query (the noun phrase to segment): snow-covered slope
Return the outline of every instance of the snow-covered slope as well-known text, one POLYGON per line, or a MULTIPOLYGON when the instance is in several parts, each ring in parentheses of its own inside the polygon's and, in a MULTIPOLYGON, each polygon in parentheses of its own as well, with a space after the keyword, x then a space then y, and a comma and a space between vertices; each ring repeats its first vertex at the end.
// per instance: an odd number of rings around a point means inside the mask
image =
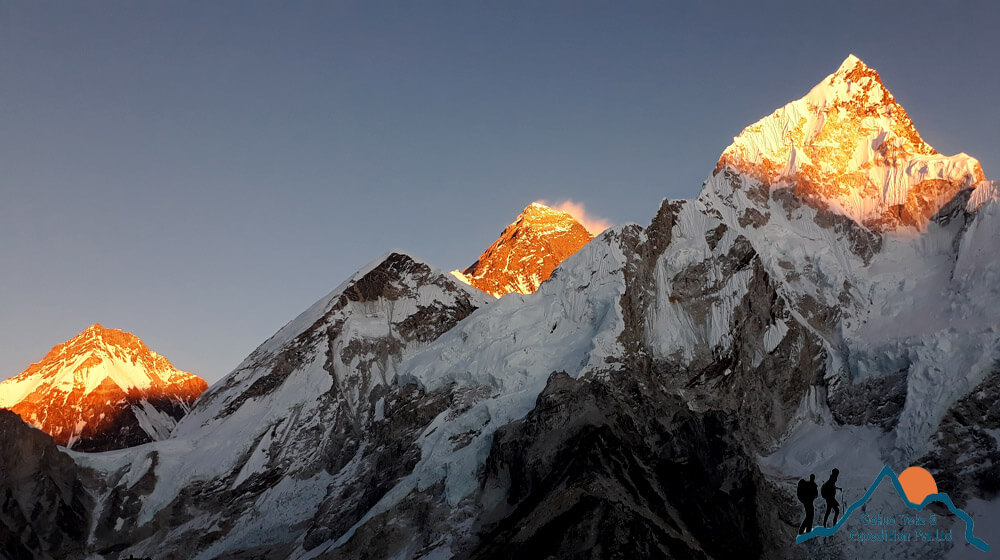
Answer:
POLYGON ((0 383, 0 407, 11 409, 26 421, 51 435, 59 445, 85 450, 102 450, 135 445, 167 437, 177 421, 208 386, 203 380, 192 374, 178 370, 165 358, 151 351, 136 337, 130 333, 94 324, 67 342, 55 346, 40 362, 33 364, 22 373, 0 383))
POLYGON ((592 235, 568 213, 552 209, 536 201, 526 207, 491 246, 481 255, 477 261, 463 271, 452 271, 455 277, 496 297, 511 293, 529 294, 535 292, 541 283, 547 280, 556 266, 572 255, 592 239, 592 235))

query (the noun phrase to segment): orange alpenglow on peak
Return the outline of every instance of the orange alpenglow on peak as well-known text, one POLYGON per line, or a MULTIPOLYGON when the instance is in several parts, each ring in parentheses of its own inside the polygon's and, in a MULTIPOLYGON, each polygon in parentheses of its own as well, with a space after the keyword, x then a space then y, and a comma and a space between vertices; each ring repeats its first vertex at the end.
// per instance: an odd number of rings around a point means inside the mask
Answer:
POLYGON ((729 169, 748 176, 762 183, 765 192, 788 189, 810 206, 843 214, 876 233, 906 228, 924 232, 930 219, 960 192, 986 180, 978 161, 964 153, 951 156, 940 155, 922 139, 905 110, 885 87, 878 73, 855 56, 850 54, 835 72, 818 84, 804 97, 788 104, 743 130, 721 156, 715 173, 729 169))
POLYGON ((136 336, 126 331, 105 328, 97 322, 68 341, 54 346, 41 361, 30 366, 22 373, 0 383, 0 408, 7 408, 20 415, 23 420, 46 432, 60 445, 83 451, 99 451, 127 447, 167 437, 179 418, 188 412, 192 404, 207 388, 207 383, 196 375, 178 370, 165 358, 152 351, 136 336))
POLYGON ((535 292, 541 283, 548 279, 556 267, 591 240, 594 236, 569 213, 556 210, 535 201, 526 207, 517 218, 486 251, 481 254, 477 261, 463 271, 452 271, 454 277, 498 298, 512 292, 527 294, 535 292))

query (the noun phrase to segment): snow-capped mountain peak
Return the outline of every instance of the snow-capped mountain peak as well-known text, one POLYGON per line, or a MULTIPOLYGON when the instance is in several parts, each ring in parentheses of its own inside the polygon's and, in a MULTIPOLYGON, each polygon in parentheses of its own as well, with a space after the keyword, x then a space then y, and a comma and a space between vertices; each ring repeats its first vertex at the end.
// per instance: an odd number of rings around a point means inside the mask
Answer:
POLYGON ((105 328, 97 322, 73 338, 52 348, 44 358, 18 375, 0 383, 0 406, 17 412, 24 420, 49 433, 58 443, 71 447, 84 440, 84 448, 88 448, 88 441, 100 442, 99 447, 130 445, 166 436, 176 420, 207 387, 205 381, 195 375, 178 370, 165 358, 150 350, 138 337, 126 331, 105 328), (126 430, 131 435, 121 438, 119 433, 123 427, 135 423, 122 418, 131 415, 139 424, 126 430))
POLYGON ((804 97, 788 104, 743 130, 721 156, 716 171, 729 168, 758 180, 770 191, 791 187, 797 197, 814 207, 843 214, 869 229, 878 232, 908 228, 924 231, 931 217, 960 191, 986 180, 978 161, 964 153, 953 156, 940 155, 921 138, 908 114, 884 85, 878 73, 851 54, 836 71, 817 85, 804 97))
POLYGON ((547 280, 557 266, 591 240, 593 236, 569 213, 553 209, 539 202, 533 202, 527 206, 490 247, 470 266, 461 272, 456 271, 452 273, 457 278, 496 297, 514 292, 524 294, 534 293, 540 284, 547 280))

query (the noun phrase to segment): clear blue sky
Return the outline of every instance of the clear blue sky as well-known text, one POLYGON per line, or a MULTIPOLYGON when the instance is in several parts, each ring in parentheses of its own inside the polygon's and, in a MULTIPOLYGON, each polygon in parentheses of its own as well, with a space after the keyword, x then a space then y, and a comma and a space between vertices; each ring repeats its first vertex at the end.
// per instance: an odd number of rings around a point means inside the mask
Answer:
POLYGON ((989 178, 1000 178, 1000 11, 987 3, 959 3, 946 7, 908 2, 689 3, 647 2, 310 2, 291 7, 276 2, 39 2, 0 2, 0 379, 17 373, 93 322, 132 331, 180 367, 215 382, 276 330, 367 262, 390 248, 401 247, 445 270, 468 266, 527 203, 571 199, 613 222, 649 222, 661 198, 693 198, 731 138, 745 126, 807 92, 852 52, 878 70, 928 142, 945 154, 963 151, 980 159, 989 178))

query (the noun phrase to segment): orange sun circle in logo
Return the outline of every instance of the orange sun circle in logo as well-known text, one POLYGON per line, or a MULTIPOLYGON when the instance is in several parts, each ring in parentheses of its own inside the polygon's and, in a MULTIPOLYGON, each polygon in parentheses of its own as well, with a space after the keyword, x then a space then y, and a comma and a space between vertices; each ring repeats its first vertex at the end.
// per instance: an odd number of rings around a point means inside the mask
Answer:
POLYGON ((911 466, 903 471, 898 477, 898 479, 905 493, 908 500, 916 504, 921 504, 928 495, 939 493, 933 476, 926 469, 915 466, 911 466))

